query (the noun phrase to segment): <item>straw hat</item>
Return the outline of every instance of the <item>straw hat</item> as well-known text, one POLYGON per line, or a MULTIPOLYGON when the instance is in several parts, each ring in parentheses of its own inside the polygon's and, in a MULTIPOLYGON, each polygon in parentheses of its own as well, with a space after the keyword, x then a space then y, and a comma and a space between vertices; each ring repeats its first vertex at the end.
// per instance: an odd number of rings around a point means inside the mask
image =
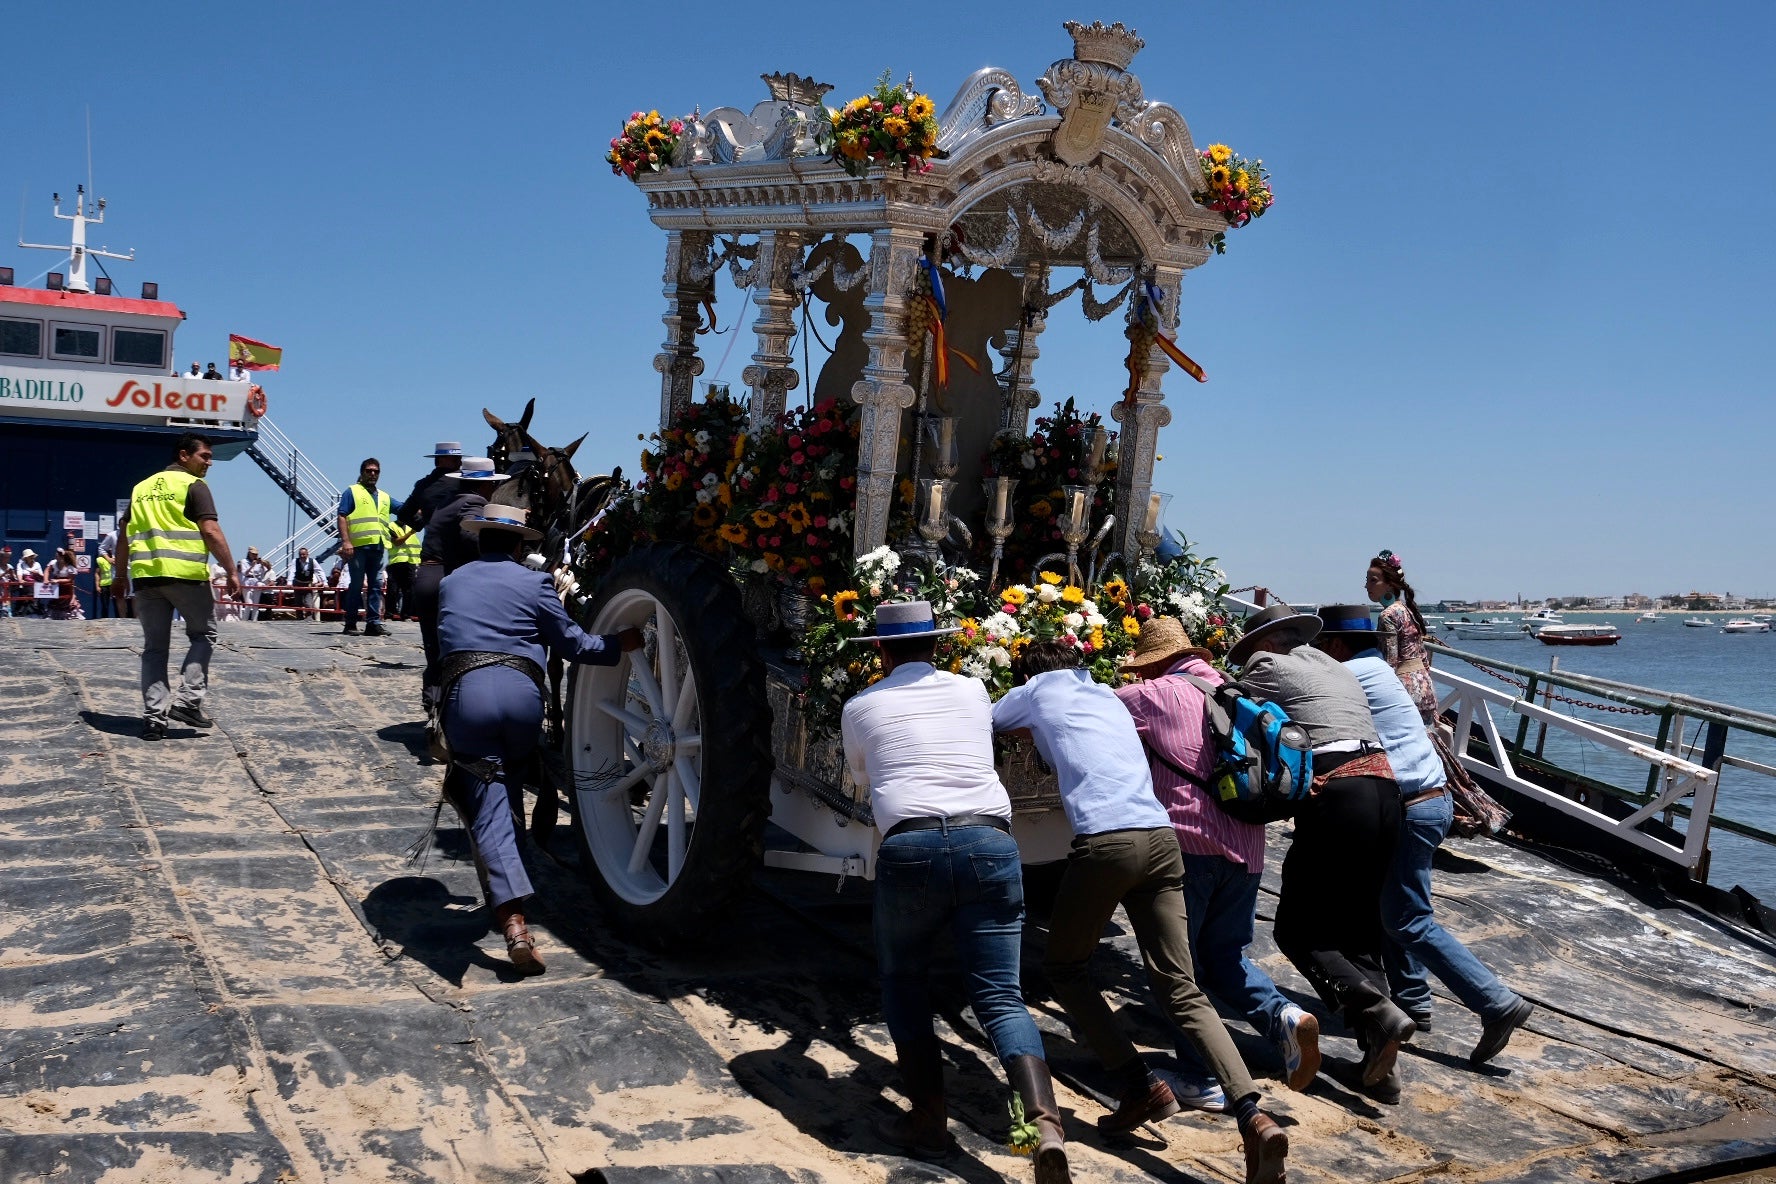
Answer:
POLYGON ((1142 626, 1135 650, 1120 663, 1120 669, 1133 672, 1155 667, 1168 667, 1188 657, 1197 657, 1205 661, 1212 661, 1213 655, 1207 650, 1193 646, 1182 622, 1173 617, 1153 617, 1142 626))

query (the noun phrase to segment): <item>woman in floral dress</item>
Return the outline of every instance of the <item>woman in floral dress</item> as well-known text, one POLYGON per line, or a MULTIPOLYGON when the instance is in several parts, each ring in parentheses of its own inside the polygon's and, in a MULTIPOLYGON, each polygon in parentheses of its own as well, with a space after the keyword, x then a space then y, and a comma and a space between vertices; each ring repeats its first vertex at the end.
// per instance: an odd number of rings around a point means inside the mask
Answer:
POLYGON ((1384 550, 1369 563, 1365 587, 1367 595, 1382 606, 1379 624, 1385 659, 1398 675, 1428 727, 1436 725, 1437 699, 1429 673, 1430 658, 1425 646, 1426 622, 1417 605, 1414 591, 1404 576, 1401 560, 1390 551, 1384 550))

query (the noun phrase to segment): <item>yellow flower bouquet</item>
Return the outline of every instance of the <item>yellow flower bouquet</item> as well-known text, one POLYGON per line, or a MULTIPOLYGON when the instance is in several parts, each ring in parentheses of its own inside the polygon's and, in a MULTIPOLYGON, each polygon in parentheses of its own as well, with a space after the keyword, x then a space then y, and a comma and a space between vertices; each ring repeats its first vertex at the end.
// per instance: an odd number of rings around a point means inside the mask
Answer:
POLYGON ((839 109, 828 110, 829 126, 823 133, 823 144, 834 160, 854 176, 864 176, 875 163, 919 174, 930 170, 929 159, 938 154, 937 143, 939 128, 930 96, 913 91, 910 77, 906 85, 890 84, 890 71, 884 71, 872 93, 859 96, 839 109))

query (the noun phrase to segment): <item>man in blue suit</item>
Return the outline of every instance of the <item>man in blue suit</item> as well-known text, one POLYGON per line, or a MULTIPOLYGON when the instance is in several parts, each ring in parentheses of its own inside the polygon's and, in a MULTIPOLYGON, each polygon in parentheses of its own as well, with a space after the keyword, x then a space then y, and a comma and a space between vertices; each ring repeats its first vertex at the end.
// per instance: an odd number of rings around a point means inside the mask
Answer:
POLYGON ((485 872, 489 901, 515 967, 530 975, 545 970, 520 910, 533 889, 518 852, 506 780, 524 767, 537 743, 544 712, 543 671, 548 653, 576 662, 615 666, 625 652, 641 648, 644 639, 638 628, 603 636, 586 634, 568 618, 549 575, 528 569, 515 559, 520 543, 542 537, 526 523, 525 509, 490 503, 461 525, 478 539, 480 557, 444 578, 440 588, 439 631, 443 692, 442 720, 453 763, 446 779, 453 802, 469 823, 476 855, 485 872))

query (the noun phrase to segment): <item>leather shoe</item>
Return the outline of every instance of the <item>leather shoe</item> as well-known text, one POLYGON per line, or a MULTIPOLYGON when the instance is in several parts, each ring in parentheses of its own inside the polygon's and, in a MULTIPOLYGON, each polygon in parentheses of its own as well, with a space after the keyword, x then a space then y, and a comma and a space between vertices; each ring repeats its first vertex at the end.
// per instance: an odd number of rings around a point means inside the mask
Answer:
POLYGON ((157 720, 150 720, 145 723, 140 737, 145 741, 154 742, 161 741, 166 738, 167 728, 165 723, 157 720))
POLYGON ((1275 1120, 1260 1111, 1241 1131, 1245 1158, 1245 1184, 1284 1184, 1286 1177, 1286 1160, 1289 1144, 1288 1135, 1275 1120))
POLYGON ((1127 1134, 1147 1122, 1160 1120, 1179 1113, 1180 1105, 1170 1087, 1144 1066, 1137 1057, 1131 1079, 1117 1097, 1118 1105, 1114 1112, 1099 1117, 1096 1124, 1105 1135, 1127 1134))
POLYGON ((201 707, 196 705, 174 705, 169 710, 169 718, 185 723, 200 729, 212 729, 215 725, 215 721, 203 713, 201 707))
POLYGON ((1485 1024, 1480 1038, 1469 1058, 1470 1066, 1477 1068, 1485 1064, 1503 1050, 1515 1030, 1523 1025, 1534 1011, 1533 1005, 1520 997, 1517 1004, 1501 1016, 1485 1024))
POLYGON ((367 625, 364 631, 364 636, 386 636, 389 632, 381 622, 372 622, 367 625))
POLYGON ((1375 1085, 1393 1071, 1401 1043, 1410 1039, 1416 1030, 1413 1019, 1387 999, 1381 999, 1362 1009, 1358 1017, 1358 1029, 1365 1054, 1361 1065, 1361 1081, 1365 1087, 1375 1085))
POLYGON ((538 975, 546 970, 545 964, 536 952, 534 941, 522 916, 514 915, 505 923, 504 932, 509 957, 514 967, 526 975, 538 975))
POLYGON ((1402 1093, 1401 1078, 1397 1064, 1374 1084, 1365 1084, 1362 1092, 1376 1101, 1389 1105, 1396 1105, 1400 1102, 1402 1093))

